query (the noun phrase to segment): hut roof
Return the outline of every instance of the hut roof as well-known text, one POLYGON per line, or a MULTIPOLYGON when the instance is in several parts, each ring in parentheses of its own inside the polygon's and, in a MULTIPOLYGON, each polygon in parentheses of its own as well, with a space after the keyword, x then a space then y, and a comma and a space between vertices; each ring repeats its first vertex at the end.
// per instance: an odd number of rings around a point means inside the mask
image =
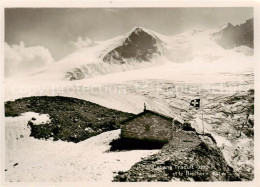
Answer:
POLYGON ((145 114, 150 113, 154 115, 156 115, 160 117, 168 120, 171 121, 173 120, 173 118, 165 115, 158 112, 153 111, 149 110, 144 110, 144 111, 136 115, 121 122, 121 124, 125 124, 125 123, 130 121, 141 116, 145 114))

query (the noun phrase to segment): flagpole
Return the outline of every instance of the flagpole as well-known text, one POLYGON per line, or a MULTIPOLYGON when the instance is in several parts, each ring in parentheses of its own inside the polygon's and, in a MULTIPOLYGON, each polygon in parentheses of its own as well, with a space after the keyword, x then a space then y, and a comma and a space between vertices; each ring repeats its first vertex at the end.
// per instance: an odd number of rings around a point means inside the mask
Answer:
POLYGON ((201 104, 202 118, 202 122, 203 132, 203 136, 204 134, 204 126, 203 113, 203 109, 202 96, 201 97, 201 104))

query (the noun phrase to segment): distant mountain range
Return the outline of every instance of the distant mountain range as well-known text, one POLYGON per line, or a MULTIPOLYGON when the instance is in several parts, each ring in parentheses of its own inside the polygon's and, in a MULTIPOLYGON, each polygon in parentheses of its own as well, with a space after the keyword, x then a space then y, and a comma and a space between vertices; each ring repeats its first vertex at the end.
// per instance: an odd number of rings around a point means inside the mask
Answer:
POLYGON ((43 70, 32 74, 34 76, 41 76, 35 79, 54 79, 79 80, 96 76, 125 71, 132 69, 145 68, 166 63, 175 63, 198 62, 209 63, 217 61, 226 61, 225 58, 239 58, 253 55, 254 40, 253 39, 253 18, 240 25, 234 26, 230 23, 221 28, 209 30, 193 30, 172 36, 166 36, 145 28, 137 27, 127 33, 105 41, 95 42, 95 45, 80 49, 71 54, 54 64, 52 64, 43 70))
POLYGON ((230 23, 227 24, 224 28, 219 31, 212 34, 216 41, 219 45, 226 49, 231 49, 235 47, 242 46, 242 45, 245 46, 252 48, 254 48, 254 22, 253 18, 248 20, 244 23, 239 25, 235 25, 235 26, 230 23))

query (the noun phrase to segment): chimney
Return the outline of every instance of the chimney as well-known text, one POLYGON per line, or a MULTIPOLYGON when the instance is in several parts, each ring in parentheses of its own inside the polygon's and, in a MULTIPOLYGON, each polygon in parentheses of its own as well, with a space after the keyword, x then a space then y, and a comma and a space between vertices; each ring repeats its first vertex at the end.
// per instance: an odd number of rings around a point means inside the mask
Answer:
POLYGON ((144 113, 146 110, 146 104, 144 102, 144 113))

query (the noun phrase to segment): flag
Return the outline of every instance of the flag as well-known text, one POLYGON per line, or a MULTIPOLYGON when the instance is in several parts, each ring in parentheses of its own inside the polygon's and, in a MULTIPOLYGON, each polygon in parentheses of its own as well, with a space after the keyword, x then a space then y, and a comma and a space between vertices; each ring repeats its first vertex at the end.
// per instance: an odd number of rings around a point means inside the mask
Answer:
POLYGON ((190 105, 194 107, 199 108, 200 106, 200 99, 193 99, 195 100, 191 100, 190 105))

